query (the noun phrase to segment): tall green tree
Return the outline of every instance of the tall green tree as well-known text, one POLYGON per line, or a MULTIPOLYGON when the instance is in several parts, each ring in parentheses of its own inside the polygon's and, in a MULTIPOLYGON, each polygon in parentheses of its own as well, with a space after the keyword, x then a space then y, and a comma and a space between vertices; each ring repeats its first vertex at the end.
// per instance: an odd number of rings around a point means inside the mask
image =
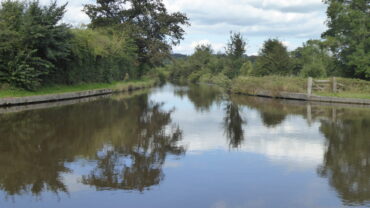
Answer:
POLYGON ((235 33, 231 32, 230 35, 230 39, 228 43, 227 42, 226 53, 227 57, 228 56, 229 60, 227 61, 227 65, 225 70, 225 74, 230 78, 234 78, 240 74, 240 70, 245 60, 244 56, 246 52, 247 43, 241 33, 235 33))
POLYGON ((242 34, 240 33, 235 33, 231 32, 229 41, 226 48, 226 54, 230 57, 235 59, 242 58, 244 54, 245 56, 247 44, 242 34))
POLYGON ((128 32, 135 41, 138 49, 139 58, 139 62, 145 65, 152 66, 162 64, 163 58, 169 56, 172 46, 179 44, 183 37, 185 32, 182 26, 190 24, 185 14, 179 12, 173 13, 168 12, 162 0, 97 0, 95 4, 91 4, 85 5, 84 10, 91 19, 91 27, 94 28, 111 26, 113 25, 128 32))
POLYGON ((318 40, 310 40, 304 43, 302 47, 298 47, 297 49, 292 52, 293 72, 294 75, 300 75, 304 77, 324 77, 328 75, 337 75, 335 71, 334 63, 333 62, 333 58, 330 54, 329 50, 322 41, 318 40))
POLYGON ((257 59, 254 74, 259 76, 272 75, 270 74, 281 75, 287 75, 291 74, 292 69, 291 64, 291 60, 288 53, 287 49, 280 40, 276 39, 270 39, 265 41, 262 49, 261 50, 257 59))
POLYGON ((326 39, 343 70, 343 74, 350 77, 355 77, 365 79, 370 79, 370 5, 369 0, 323 0, 328 5, 327 14, 328 18, 327 22, 328 30, 322 34, 322 37, 326 39))

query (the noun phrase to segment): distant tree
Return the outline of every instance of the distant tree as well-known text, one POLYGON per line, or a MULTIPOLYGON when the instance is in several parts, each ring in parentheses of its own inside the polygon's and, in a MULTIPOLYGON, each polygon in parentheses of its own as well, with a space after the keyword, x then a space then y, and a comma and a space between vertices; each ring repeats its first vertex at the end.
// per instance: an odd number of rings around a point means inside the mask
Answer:
POLYGON ((272 75, 270 74, 281 75, 288 75, 292 73, 291 66, 291 60, 288 53, 287 49, 280 40, 276 39, 270 39, 265 41, 263 47, 260 52, 258 57, 256 63, 254 74, 259 76, 272 75))
POLYGON ((201 65, 205 65, 209 63, 211 57, 214 53, 214 50, 213 50, 211 45, 209 44, 200 44, 195 47, 195 49, 194 53, 191 57, 192 60, 201 65))
POLYGON ((342 69, 345 75, 351 77, 355 77, 365 79, 370 79, 370 11, 369 0, 323 0, 328 5, 327 14, 328 18, 327 22, 328 30, 322 34, 322 37, 326 39, 342 69))
POLYGON ((138 48, 139 58, 139 62, 143 65, 153 66, 162 64, 163 58, 170 56, 171 46, 179 44, 185 32, 181 25, 189 25, 189 21, 185 14, 178 12, 169 14, 162 0, 97 0, 95 4, 88 4, 84 6, 84 10, 91 20, 90 27, 94 28, 112 26, 123 29, 130 34, 135 41, 138 48))
POLYGON ((237 59, 243 57, 243 54, 244 56, 246 52, 246 48, 247 44, 244 38, 241 34, 242 33, 235 33, 231 32, 230 35, 230 39, 227 45, 226 50, 226 54, 230 57, 234 59, 237 59))
POLYGON ((298 48, 292 52, 293 60, 292 59, 293 65, 293 73, 296 75, 300 75, 304 77, 324 77, 329 74, 334 75, 333 68, 333 59, 330 54, 330 53, 324 43, 319 40, 308 40, 303 46, 298 48))
POLYGON ((171 57, 174 59, 186 59, 188 56, 184 54, 177 53, 173 53, 172 55, 171 53, 171 57))
POLYGON ((225 73, 229 78, 233 78, 239 75, 240 73, 240 69, 242 66, 245 60, 244 56, 246 52, 246 48, 247 44, 244 38, 241 34, 242 33, 235 33, 231 32, 230 35, 230 39, 225 50, 226 50, 226 54, 229 59, 226 63, 225 69, 225 73))

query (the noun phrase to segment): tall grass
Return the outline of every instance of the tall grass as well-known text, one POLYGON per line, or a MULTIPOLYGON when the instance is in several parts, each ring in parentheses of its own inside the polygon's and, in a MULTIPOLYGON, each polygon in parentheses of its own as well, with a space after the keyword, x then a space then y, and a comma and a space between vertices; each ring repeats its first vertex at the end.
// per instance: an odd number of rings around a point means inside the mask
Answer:
MULTIPOLYGON (((236 93, 241 93, 253 95, 257 94, 261 91, 268 91, 273 94, 277 94, 280 92, 307 93, 307 78, 295 77, 269 76, 263 77, 239 77, 233 80, 230 88, 231 92, 236 93)), ((324 91, 313 91, 314 95, 330 96, 348 98, 359 98, 370 99, 370 82, 358 79, 338 78, 338 83, 344 84, 344 88, 337 93, 332 92, 328 89, 324 91)))
POLYGON ((272 93, 276 93, 284 91, 287 92, 296 92, 303 93, 307 91, 307 82, 305 78, 295 77, 270 76, 265 76, 263 77, 239 77, 234 80, 231 85, 231 91, 235 93, 244 93, 253 95, 257 93, 262 90, 265 91, 269 91, 272 93))

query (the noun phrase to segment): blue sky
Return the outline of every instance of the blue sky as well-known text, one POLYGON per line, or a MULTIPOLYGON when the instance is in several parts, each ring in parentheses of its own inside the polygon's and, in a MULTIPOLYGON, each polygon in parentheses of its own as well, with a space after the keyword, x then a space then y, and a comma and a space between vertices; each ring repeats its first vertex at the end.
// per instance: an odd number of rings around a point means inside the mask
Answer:
MULTIPOLYGON (((253 55, 257 54, 264 41, 269 38, 279 38, 287 46, 289 50, 293 50, 307 40, 320 38, 321 33, 326 30, 325 22, 326 18, 326 5, 320 0, 214 0, 210 1, 202 0, 163 0, 170 12, 180 11, 186 13, 190 19, 191 26, 186 28, 186 33, 185 40, 178 46, 174 47, 174 52, 178 53, 191 54, 194 48, 197 44, 211 44, 216 52, 223 51, 230 35, 230 31, 241 32, 247 40, 248 44, 247 55, 253 55)), ((69 0, 68 11, 64 19, 65 22, 77 25, 89 22, 89 18, 81 11, 84 4, 96 2, 93 0, 69 0)), ((42 3, 48 3, 50 0, 41 0, 42 3)), ((68 0, 59 0, 60 4, 68 0)))

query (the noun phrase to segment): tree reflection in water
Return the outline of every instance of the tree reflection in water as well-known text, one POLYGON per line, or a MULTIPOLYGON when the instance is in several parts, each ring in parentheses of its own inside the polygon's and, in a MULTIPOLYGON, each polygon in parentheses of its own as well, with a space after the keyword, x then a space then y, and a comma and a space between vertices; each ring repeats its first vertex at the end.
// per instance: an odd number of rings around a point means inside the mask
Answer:
MULTIPOLYGON (((131 98, 122 98, 104 99, 89 103, 47 109, 0 115, 0 189, 11 196, 27 193, 38 195, 47 191, 56 192, 68 192, 68 188, 63 179, 64 174, 72 173, 66 164, 82 158, 93 162, 91 170, 81 177, 81 182, 100 190, 115 189, 144 191, 160 183, 164 179, 163 166, 169 155, 182 156, 186 151, 179 143, 182 139, 182 131, 171 119, 172 111, 163 110, 162 103, 148 102, 148 95, 138 95, 131 98)), ((320 125, 320 130, 326 141, 324 160, 318 171, 319 176, 328 178, 329 183, 337 192, 346 205, 367 205, 370 201, 370 109, 352 108, 309 104, 302 102, 267 99, 244 96, 231 96, 230 101, 224 101, 219 91, 215 91, 206 87, 200 88, 193 87, 186 91, 177 92, 182 96, 188 96, 198 112, 210 111, 213 104, 225 104, 223 111, 223 127, 231 148, 238 148, 243 143, 245 135, 243 129, 246 120, 242 117, 241 108, 247 105, 246 111, 257 110, 266 129, 277 127, 286 119, 296 116, 306 119, 308 124, 314 123, 320 125)), ((313 129, 318 125, 311 125, 313 129)))
POLYGON ((223 90, 219 87, 211 85, 202 84, 200 85, 192 85, 187 88, 180 88, 175 91, 175 95, 181 97, 187 96, 194 106, 197 112, 209 112, 212 106, 215 104, 219 105, 223 102, 225 103, 224 112, 223 126, 225 134, 228 140, 230 148, 239 148, 244 140, 244 136, 243 125, 247 122, 242 118, 239 106, 233 102, 224 100, 225 94, 223 90))
POLYGON ((230 147, 235 148, 241 147, 240 146, 244 140, 244 135, 243 124, 245 124, 246 123, 242 117, 240 111, 239 106, 234 103, 231 102, 227 103, 225 108, 224 127, 225 131, 230 147))
POLYGON ((327 120, 322 120, 320 129, 327 139, 327 150, 324 159, 323 166, 319 168, 319 174, 324 177, 327 177, 331 186, 335 188, 346 205, 364 205, 370 202, 370 119, 370 113, 363 111, 364 113, 343 112, 343 116, 335 121, 327 120))
POLYGON ((9 196, 27 194, 40 195, 44 192, 49 191, 57 193, 69 191, 64 183, 62 175, 73 171, 66 167, 66 163, 75 161, 82 158, 91 161, 96 161, 96 166, 92 172, 82 178, 82 182, 94 186, 100 189, 114 189, 119 188, 141 191, 159 183, 164 177, 162 170, 167 155, 181 155, 185 153, 185 149, 177 144, 182 138, 182 131, 172 123, 171 117, 172 111, 164 111, 161 103, 152 103, 148 101, 148 95, 141 95, 130 98, 104 99, 94 102, 41 110, 37 110, 18 113, 0 115, 0 189, 4 190, 9 196))
POLYGON ((280 125, 286 118, 286 114, 278 111, 276 112, 272 112, 266 111, 264 112, 260 112, 261 116, 261 118, 263 122, 266 127, 275 127, 280 125))
POLYGON ((159 105, 154 105, 143 111, 141 115, 138 119, 133 118, 132 125, 129 129, 124 128, 122 136, 127 138, 127 140, 133 139, 132 142, 111 147, 111 150, 107 151, 101 155, 97 155, 98 165, 89 175, 83 176, 82 183, 92 185, 98 189, 113 189, 136 190, 143 191, 147 188, 160 183, 164 176, 162 171, 162 167, 168 154, 177 155, 185 154, 185 149, 177 145, 182 138, 182 131, 177 127, 173 127, 169 130, 164 128, 171 122, 170 113, 162 112, 159 105))
POLYGON ((182 98, 186 95, 192 103, 197 111, 200 112, 209 112, 212 105, 216 104, 214 103, 220 104, 223 99, 223 89, 217 86, 207 85, 203 84, 201 85, 190 85, 187 89, 181 88, 175 91, 175 95, 180 97, 182 98))
POLYGON ((335 188, 345 205, 367 205, 370 201, 370 110, 367 108, 351 108, 351 106, 333 106, 322 104, 315 105, 298 101, 292 101, 271 99, 245 96, 232 96, 230 99, 239 105, 244 105, 259 111, 261 119, 266 127, 279 126, 288 115, 294 115, 301 116, 307 120, 309 124, 316 121, 320 123, 320 132, 322 132, 326 140, 326 147, 323 164, 318 169, 318 175, 328 178, 330 185, 335 188))

